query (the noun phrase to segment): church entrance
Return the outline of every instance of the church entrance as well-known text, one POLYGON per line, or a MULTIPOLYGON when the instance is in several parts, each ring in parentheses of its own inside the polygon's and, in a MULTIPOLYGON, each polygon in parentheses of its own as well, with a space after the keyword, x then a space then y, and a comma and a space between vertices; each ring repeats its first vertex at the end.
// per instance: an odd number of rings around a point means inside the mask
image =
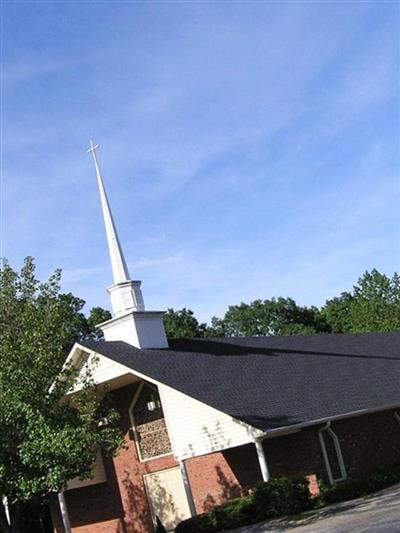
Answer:
POLYGON ((173 531, 177 524, 181 521, 191 516, 180 469, 177 467, 150 474, 146 474, 143 476, 147 494, 150 505, 153 521, 156 526, 157 516, 167 531, 173 531))

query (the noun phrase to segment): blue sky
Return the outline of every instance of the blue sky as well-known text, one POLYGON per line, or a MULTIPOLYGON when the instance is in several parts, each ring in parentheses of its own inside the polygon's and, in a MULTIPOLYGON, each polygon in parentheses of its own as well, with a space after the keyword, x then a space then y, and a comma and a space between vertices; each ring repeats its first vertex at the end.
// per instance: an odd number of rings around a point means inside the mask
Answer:
POLYGON ((290 296, 303 305, 319 304, 349 288, 365 270, 375 267, 391 275, 399 266, 399 80, 399 4, 392 2, 61 2, 3 2, 3 143, 2 253, 17 269, 26 255, 34 255, 42 280, 59 266, 64 270, 63 288, 85 299, 89 305, 110 306, 105 288, 112 281, 93 163, 85 151, 91 138, 100 144, 99 158, 114 215, 132 277, 141 280, 147 309, 190 307, 201 320, 222 315, 230 304, 275 296, 290 296))

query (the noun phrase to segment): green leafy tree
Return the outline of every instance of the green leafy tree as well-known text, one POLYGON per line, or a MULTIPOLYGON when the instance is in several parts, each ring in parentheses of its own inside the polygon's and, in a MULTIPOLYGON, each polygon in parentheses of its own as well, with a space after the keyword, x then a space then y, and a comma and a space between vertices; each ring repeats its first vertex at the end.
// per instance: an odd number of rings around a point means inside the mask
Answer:
POLYGON ((90 311, 89 316, 87 319, 87 326, 86 336, 94 340, 99 340, 103 338, 103 334, 101 330, 96 328, 97 325, 109 320, 113 317, 110 312, 100 307, 93 307, 90 311))
POLYGON ((359 279, 352 292, 345 292, 339 297, 328 300, 321 311, 330 326, 333 332, 380 332, 400 330, 400 278, 396 272, 391 278, 374 269, 370 272, 366 271, 359 279))
POLYGON ((280 297, 267 300, 255 300, 249 304, 241 303, 240 305, 230 306, 223 319, 213 318, 206 336, 252 336, 308 334, 325 332, 331 330, 317 307, 299 307, 293 299, 280 297))
POLYGON ((192 310, 184 308, 180 310, 175 310, 171 308, 167 310, 164 316, 164 324, 166 332, 168 338, 185 338, 204 337, 207 325, 203 323, 199 323, 192 310))
POLYGON ((350 310, 353 298, 352 294, 348 292, 343 292, 339 297, 335 297, 327 301, 321 311, 333 333, 345 333, 351 331, 351 323, 350 310))
POLYGON ((105 404, 103 398, 104 392, 95 387, 91 376, 93 371, 89 366, 80 380, 79 394, 67 395, 73 388, 77 379, 76 371, 64 365, 66 352, 74 340, 92 334, 91 327, 84 318, 81 312, 83 301, 60 291, 60 271, 56 271, 47 282, 41 283, 35 278, 35 266, 32 258, 27 258, 20 272, 15 272, 5 260, 0 271, 0 527, 1 533, 19 533, 23 503, 42 499, 51 493, 58 492, 67 486, 68 481, 76 477, 88 479, 99 446, 108 454, 114 454, 122 444, 122 437, 116 425, 117 414, 105 404), (11 519, 11 527, 6 523, 4 506, 1 502, 3 497, 7 498, 11 519), (109 425, 100 427, 99 420, 106 417, 109 425))

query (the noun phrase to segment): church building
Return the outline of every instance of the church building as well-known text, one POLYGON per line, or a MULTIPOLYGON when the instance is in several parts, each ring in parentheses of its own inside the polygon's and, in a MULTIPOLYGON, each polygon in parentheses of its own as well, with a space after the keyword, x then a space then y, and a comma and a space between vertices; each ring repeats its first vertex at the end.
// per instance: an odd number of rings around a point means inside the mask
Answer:
MULTIPOLYGON (((181 520, 209 510, 214 506, 249 492, 261 482, 278 475, 301 474, 309 480, 311 492, 317 490, 317 480, 334 483, 400 462, 400 333, 326 334, 305 336, 197 339, 168 340, 165 334, 162 311, 147 310, 139 281, 131 280, 113 219, 96 156, 96 147, 92 142, 90 151, 94 158, 114 282, 108 289, 114 317, 98 326, 105 336, 103 341, 75 343, 67 360, 81 370, 95 361, 94 379, 100 385, 107 384, 113 401, 120 414, 120 424, 125 436, 125 446, 114 459, 103 457, 99 451, 92 478, 86 481, 72 480, 60 501, 73 533, 153 533, 157 519, 171 532, 181 520)), ((55 532, 66 533, 58 503, 52 510, 55 532)))

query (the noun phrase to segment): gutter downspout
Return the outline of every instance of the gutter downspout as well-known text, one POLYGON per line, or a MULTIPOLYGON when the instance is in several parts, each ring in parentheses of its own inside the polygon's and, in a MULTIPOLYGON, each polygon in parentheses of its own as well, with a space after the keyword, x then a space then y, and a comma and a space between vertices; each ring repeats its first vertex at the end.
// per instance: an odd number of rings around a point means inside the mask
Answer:
POLYGON ((323 437, 323 432, 330 429, 331 423, 330 419, 323 427, 319 429, 318 433, 322 452, 328 476, 329 482, 333 486, 334 482, 329 460, 325 444, 323 437))
POLYGON ((331 427, 331 421, 328 421, 319 431, 319 437, 324 460, 330 484, 347 479, 347 474, 346 469, 343 458, 339 440, 337 436, 331 427), (331 436, 334 446, 340 471, 340 478, 334 479, 323 435, 324 431, 331 436))

